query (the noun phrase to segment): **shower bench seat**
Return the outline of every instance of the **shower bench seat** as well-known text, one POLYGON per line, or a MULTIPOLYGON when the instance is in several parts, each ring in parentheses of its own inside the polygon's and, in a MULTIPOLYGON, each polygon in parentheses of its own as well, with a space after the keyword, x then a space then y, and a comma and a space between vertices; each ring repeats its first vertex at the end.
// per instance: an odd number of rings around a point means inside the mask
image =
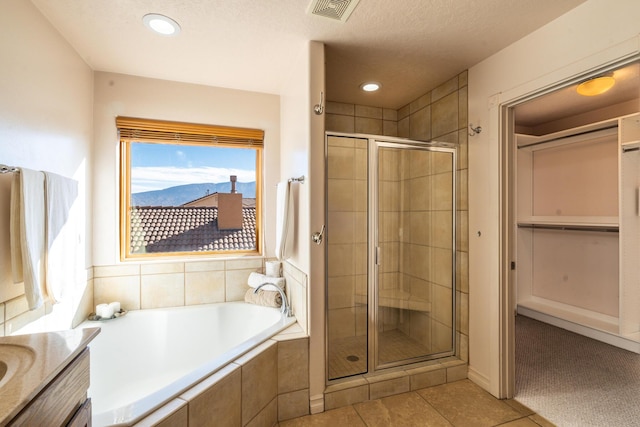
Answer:
MULTIPOLYGON (((394 289, 379 290, 378 301, 378 306, 412 310, 426 312, 431 312, 431 303, 428 301, 411 294, 406 291, 394 289)), ((357 294, 355 295, 356 303, 367 304, 367 300, 368 296, 365 294, 357 294)))

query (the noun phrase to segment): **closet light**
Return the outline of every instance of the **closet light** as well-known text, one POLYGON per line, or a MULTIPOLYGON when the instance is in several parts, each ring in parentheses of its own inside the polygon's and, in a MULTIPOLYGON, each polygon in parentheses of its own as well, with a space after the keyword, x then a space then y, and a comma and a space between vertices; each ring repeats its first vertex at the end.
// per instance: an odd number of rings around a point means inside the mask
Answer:
POLYGON ((363 83, 360 87, 363 91, 369 92, 373 92, 378 90, 381 88, 381 84, 377 82, 365 82, 367 83, 363 83))
POLYGON ((600 76, 590 79, 579 84, 576 89, 579 94, 585 96, 594 96, 602 94, 606 92, 612 88, 615 84, 615 78, 611 75, 603 75, 605 76, 600 76))
POLYGON ((174 20, 166 16, 152 13, 153 14, 148 14, 143 17, 143 23, 149 28, 158 34, 170 36, 179 34, 181 29, 179 24, 174 20))

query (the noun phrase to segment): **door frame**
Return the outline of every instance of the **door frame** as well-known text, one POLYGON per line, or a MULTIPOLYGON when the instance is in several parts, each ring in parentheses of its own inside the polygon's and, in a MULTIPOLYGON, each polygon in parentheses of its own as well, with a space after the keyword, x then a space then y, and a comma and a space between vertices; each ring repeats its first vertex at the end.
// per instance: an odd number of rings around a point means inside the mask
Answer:
POLYGON ((515 324, 517 287, 515 270, 510 267, 516 258, 516 213, 515 183, 516 161, 515 121, 514 110, 516 106, 606 72, 640 61, 640 52, 636 51, 632 54, 608 61, 573 74, 550 85, 545 86, 522 95, 522 88, 517 88, 504 94, 505 100, 494 108, 498 108, 500 169, 499 194, 500 198, 499 281, 499 331, 498 340, 500 360, 499 364, 498 381, 499 398, 513 398, 515 394, 515 324))

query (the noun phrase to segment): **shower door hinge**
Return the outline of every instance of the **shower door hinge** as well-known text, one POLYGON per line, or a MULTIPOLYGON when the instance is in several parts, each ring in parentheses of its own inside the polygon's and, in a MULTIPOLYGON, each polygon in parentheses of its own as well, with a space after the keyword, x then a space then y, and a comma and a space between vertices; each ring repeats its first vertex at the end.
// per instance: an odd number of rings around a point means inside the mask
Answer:
POLYGON ((376 247, 375 256, 375 265, 381 265, 381 247, 376 247))
POLYGON ((515 261, 511 261, 510 265, 510 269, 513 270, 517 269, 516 268, 516 264, 515 261))

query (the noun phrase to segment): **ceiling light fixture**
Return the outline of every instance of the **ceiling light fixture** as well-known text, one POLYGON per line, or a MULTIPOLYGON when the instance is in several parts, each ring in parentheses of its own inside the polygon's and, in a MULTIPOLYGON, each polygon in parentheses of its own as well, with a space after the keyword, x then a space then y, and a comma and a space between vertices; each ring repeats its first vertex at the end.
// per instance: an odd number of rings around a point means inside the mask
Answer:
POLYGON ((584 96, 594 96, 602 94, 606 92, 612 88, 615 84, 615 80, 612 73, 611 74, 603 75, 590 79, 579 84, 576 89, 577 93, 584 96))
POLYGON ((367 83, 363 83, 360 87, 363 91, 370 92, 374 92, 380 89, 381 88, 381 84, 376 82, 365 82, 367 83))
POLYGON ((166 16, 152 13, 153 14, 148 14, 143 17, 143 23, 149 28, 155 32, 159 34, 164 35, 171 36, 179 34, 181 29, 179 24, 174 20, 166 16))

